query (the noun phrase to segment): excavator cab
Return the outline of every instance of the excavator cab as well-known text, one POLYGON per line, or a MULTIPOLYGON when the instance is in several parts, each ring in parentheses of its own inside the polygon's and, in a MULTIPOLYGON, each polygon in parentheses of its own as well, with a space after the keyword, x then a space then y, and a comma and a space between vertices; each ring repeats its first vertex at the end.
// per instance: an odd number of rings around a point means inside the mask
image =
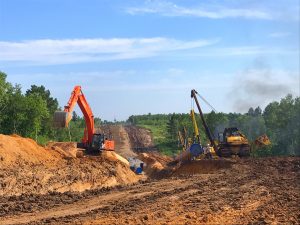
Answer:
POLYGON ((93 151, 101 151, 99 150, 113 151, 114 149, 114 141, 109 138, 104 134, 100 134, 95 133, 93 136, 92 143, 90 145, 89 149, 93 151))
POLYGON ((105 139, 103 134, 94 134, 93 137, 92 142, 90 148, 95 151, 99 151, 99 150, 103 149, 104 145, 103 147, 105 139))

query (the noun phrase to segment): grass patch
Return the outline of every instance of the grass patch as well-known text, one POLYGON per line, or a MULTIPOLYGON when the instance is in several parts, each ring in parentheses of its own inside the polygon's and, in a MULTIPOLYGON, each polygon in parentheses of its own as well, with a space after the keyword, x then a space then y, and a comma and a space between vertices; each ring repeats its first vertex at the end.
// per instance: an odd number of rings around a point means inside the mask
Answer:
POLYGON ((178 148, 177 143, 174 142, 169 140, 167 130, 167 125, 165 124, 158 124, 160 125, 152 124, 153 125, 145 124, 138 124, 138 126, 145 128, 151 131, 154 143, 162 154, 170 156, 176 155, 180 150, 178 148))

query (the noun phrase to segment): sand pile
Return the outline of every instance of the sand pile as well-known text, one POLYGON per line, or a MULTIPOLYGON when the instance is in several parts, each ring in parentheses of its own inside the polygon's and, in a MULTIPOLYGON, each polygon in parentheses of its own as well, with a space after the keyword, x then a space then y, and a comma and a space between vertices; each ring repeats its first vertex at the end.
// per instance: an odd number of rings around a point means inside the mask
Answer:
POLYGON ((56 163, 60 160, 59 155, 55 152, 51 152, 44 148, 38 145, 34 140, 27 138, 23 138, 17 135, 13 135, 9 136, 0 134, 0 168, 14 167, 21 164, 38 164, 51 165, 56 163))
POLYGON ((72 157, 72 153, 74 149, 74 144, 58 144, 52 143, 46 148, 39 146, 36 142, 31 139, 21 137, 16 135, 12 136, 0 135, 0 195, 18 195, 25 193, 45 194, 50 192, 83 191, 89 189, 119 185, 130 184, 138 181, 138 176, 133 173, 127 165, 109 154, 79 158, 72 157))

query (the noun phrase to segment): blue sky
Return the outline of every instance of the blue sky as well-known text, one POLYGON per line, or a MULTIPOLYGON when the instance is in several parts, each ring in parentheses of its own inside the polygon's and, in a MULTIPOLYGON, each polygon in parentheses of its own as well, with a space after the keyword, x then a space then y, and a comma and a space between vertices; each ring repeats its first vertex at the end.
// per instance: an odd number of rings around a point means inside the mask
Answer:
MULTIPOLYGON (((229 112, 245 112, 251 106, 265 106, 268 102, 279 99, 289 93, 299 97, 299 0, 273 1, 269 0, 219 1, 173 0, 167 1, 117 0, 0 0, 0 69, 8 74, 8 81, 22 85, 24 92, 32 84, 43 85, 50 90, 53 96, 57 97, 61 106, 66 103, 74 85, 81 85, 84 92, 96 116, 109 120, 117 119, 122 120, 133 114, 188 112, 191 106, 190 90, 194 88, 212 104, 218 111, 229 112)), ((204 112, 211 110, 203 105, 204 112)))

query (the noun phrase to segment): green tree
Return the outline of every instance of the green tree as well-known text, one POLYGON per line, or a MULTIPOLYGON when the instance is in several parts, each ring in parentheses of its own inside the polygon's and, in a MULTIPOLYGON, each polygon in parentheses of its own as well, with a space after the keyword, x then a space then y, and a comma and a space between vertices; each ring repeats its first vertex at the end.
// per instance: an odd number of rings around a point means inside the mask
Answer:
POLYGON ((270 137, 273 144, 272 150, 273 154, 284 155, 289 154, 296 155, 300 155, 299 149, 300 149, 299 139, 300 139, 299 129, 300 125, 300 106, 299 97, 293 99, 292 95, 288 95, 279 102, 273 102, 268 105, 265 109, 263 115, 266 123, 267 131, 268 136, 270 137))
POLYGON ((216 139, 219 133, 224 131, 225 127, 228 127, 228 119, 226 115, 227 114, 221 113, 216 113, 213 111, 212 111, 205 116, 207 124, 210 130, 216 139))
POLYGON ((49 90, 47 90, 42 84, 41 86, 31 85, 31 88, 27 90, 25 95, 28 96, 34 94, 39 96, 46 101, 47 107, 50 114, 53 114, 58 108, 58 102, 56 98, 51 97, 51 94, 49 90))
POLYGON ((255 112, 253 108, 251 106, 248 111, 247 115, 253 116, 255 112))
POLYGON ((24 125, 26 128, 26 132, 25 136, 28 136, 37 139, 43 126, 43 121, 44 123, 45 119, 49 118, 49 112, 48 110, 46 101, 39 95, 35 94, 31 94, 25 97, 26 101, 26 105, 25 112, 27 116, 26 118, 26 122, 24 125))
POLYGON ((35 97, 39 96, 44 102, 45 100, 47 111, 48 111, 47 116, 42 117, 42 121, 40 129, 42 134, 47 137, 51 139, 55 137, 55 131, 53 127, 53 115, 56 110, 58 110, 58 103, 57 99, 52 97, 50 91, 46 89, 43 85, 41 86, 31 85, 31 88, 26 91, 26 97, 35 96, 35 97))
POLYGON ((258 106, 259 107, 255 108, 254 113, 255 116, 259 116, 262 115, 262 109, 258 106))
POLYGON ((16 134, 23 135, 25 134, 25 130, 24 123, 26 119, 27 114, 26 116, 25 109, 26 109, 25 100, 24 96, 22 94, 20 85, 16 85, 12 88, 11 92, 8 97, 6 104, 6 106, 3 111, 3 119, 1 125, 3 134, 10 134, 14 133, 16 134))
POLYGON ((177 132, 179 127, 178 124, 178 119, 177 121, 176 116, 174 112, 170 117, 168 122, 167 125, 167 130, 170 140, 175 141, 177 140, 177 132))
POLYGON ((5 112, 6 108, 8 105, 9 97, 12 91, 12 87, 10 83, 6 81, 7 75, 3 72, 0 71, 0 132, 3 132, 3 126, 1 126, 1 124, 5 119, 7 116, 5 112))
POLYGON ((72 121, 78 121, 79 117, 75 111, 73 111, 72 116, 72 121))

